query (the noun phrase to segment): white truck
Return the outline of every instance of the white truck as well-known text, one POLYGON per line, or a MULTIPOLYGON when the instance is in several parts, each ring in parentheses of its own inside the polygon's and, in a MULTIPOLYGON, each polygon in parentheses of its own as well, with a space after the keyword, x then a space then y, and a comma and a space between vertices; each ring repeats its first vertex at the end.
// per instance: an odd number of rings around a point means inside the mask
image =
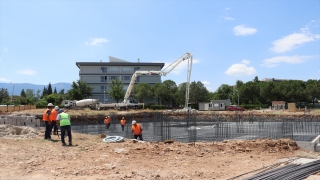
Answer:
POLYGON ((63 100, 65 101, 61 104, 65 105, 63 106, 67 108, 86 107, 87 106, 91 108, 92 109, 96 109, 98 103, 99 103, 98 99, 83 99, 81 100, 63 100))
POLYGON ((187 52, 182 56, 171 64, 161 71, 152 71, 154 70, 146 71, 136 71, 133 75, 131 79, 131 81, 125 94, 123 102, 118 103, 106 104, 98 104, 100 110, 101 108, 106 109, 110 109, 110 108, 122 110, 124 109, 135 108, 140 104, 145 105, 142 103, 138 103, 132 100, 128 100, 129 97, 137 77, 137 76, 142 75, 150 75, 157 74, 161 76, 165 76, 169 73, 179 64, 185 60, 188 60, 187 78, 186 91, 186 95, 185 108, 189 107, 188 106, 189 95, 190 79, 192 67, 192 57, 193 57, 191 53, 187 52))

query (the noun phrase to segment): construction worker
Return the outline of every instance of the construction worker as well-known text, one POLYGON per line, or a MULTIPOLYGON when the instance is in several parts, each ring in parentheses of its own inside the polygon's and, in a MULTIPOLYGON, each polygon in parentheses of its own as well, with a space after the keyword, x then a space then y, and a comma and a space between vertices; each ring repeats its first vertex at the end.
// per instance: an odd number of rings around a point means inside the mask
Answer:
POLYGON ((44 139, 49 140, 51 140, 51 133, 52 129, 51 124, 51 119, 54 119, 50 116, 52 116, 51 112, 53 108, 54 105, 52 103, 48 103, 47 108, 44 112, 43 115, 43 120, 45 123, 45 135, 44 139))
POLYGON ((134 119, 132 122, 132 133, 134 137, 134 139, 137 139, 139 137, 140 140, 143 141, 142 134, 142 130, 143 130, 141 125, 139 123, 138 125, 134 119))
POLYGON ((106 116, 104 120, 104 122, 105 126, 106 124, 105 129, 109 129, 111 121, 111 120, 110 116, 106 116))
POLYGON ((61 130, 61 138, 62 146, 66 146, 65 139, 64 140, 65 135, 65 131, 67 131, 69 143, 69 146, 72 146, 72 142, 71 127, 71 122, 70 115, 66 113, 68 111, 65 109, 63 109, 60 114, 59 113, 56 119, 61 130))
POLYGON ((126 124, 126 121, 124 117, 122 117, 121 121, 120 119, 120 123, 122 130, 123 132, 124 130, 124 128, 126 124))
POLYGON ((51 133, 53 128, 53 134, 57 135, 58 131, 56 119, 58 115, 59 107, 57 106, 55 106, 53 110, 51 112, 51 118, 52 116, 51 123, 51 128, 52 126, 51 133))

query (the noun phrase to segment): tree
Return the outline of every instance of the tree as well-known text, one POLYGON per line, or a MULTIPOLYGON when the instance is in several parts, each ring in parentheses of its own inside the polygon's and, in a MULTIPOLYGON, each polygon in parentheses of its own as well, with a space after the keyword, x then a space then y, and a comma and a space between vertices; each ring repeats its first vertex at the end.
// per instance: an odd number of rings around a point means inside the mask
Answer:
POLYGON ((150 99, 153 97, 152 89, 150 84, 144 83, 140 83, 135 86, 134 86, 133 90, 134 96, 139 102, 143 103, 145 100, 150 99))
POLYGON ((51 83, 49 83, 48 87, 47 91, 48 89, 47 93, 48 95, 52 94, 52 90, 51 83))
POLYGON ((158 105, 161 104, 161 101, 160 101, 163 95, 163 89, 165 88, 163 84, 161 83, 156 83, 153 87, 152 85, 152 89, 153 95, 156 99, 157 97, 158 105))
POLYGON ((47 96, 48 92, 48 91, 46 87, 44 87, 42 93, 41 97, 39 98, 44 98, 46 94, 47 96))
POLYGON ((178 92, 177 90, 175 97, 176 97, 176 100, 175 100, 177 104, 178 105, 183 106, 185 105, 186 97, 186 82, 179 84, 178 88, 178 92))
POLYGON ((218 88, 215 92, 214 97, 213 95, 214 100, 229 99, 231 99, 233 94, 232 86, 231 88, 230 86, 226 84, 222 84, 222 85, 218 87, 218 88))
POLYGON ((2 104, 6 104, 7 102, 8 100, 9 102, 10 97, 9 99, 9 94, 7 89, 5 88, 1 88, 0 91, 0 103, 2 104))
POLYGON ((26 94, 24 90, 25 89, 22 89, 20 95, 21 96, 25 98, 26 98, 26 94))
POLYGON ((116 100, 117 102, 118 103, 120 99, 123 99, 125 95, 125 91, 123 89, 123 85, 121 81, 117 78, 118 79, 113 79, 109 87, 109 93, 108 91, 109 96, 116 100))
POLYGON ((176 106, 176 104, 175 99, 176 101, 175 95, 178 90, 178 88, 175 82, 171 80, 166 80, 161 84, 165 85, 161 87, 162 91, 162 98, 163 102, 168 103, 172 103, 172 106, 176 106))
POLYGON ((54 91, 54 92, 52 93, 57 94, 57 91, 55 86, 54 91))
POLYGON ((190 85, 190 89, 189 93, 190 103, 198 104, 200 102, 206 102, 208 97, 208 91, 202 82, 198 81, 197 82, 193 81, 190 85))
POLYGON ((78 82, 74 82, 73 80, 71 88, 67 93, 68 97, 73 100, 79 100, 84 99, 90 96, 91 96, 91 92, 93 89, 93 87, 88 86, 87 83, 79 80, 76 81, 78 82))
POLYGON ((26 89, 25 93, 26 97, 26 103, 29 104, 33 104, 31 105, 35 104, 35 98, 36 100, 35 95, 35 94, 33 89, 26 89))

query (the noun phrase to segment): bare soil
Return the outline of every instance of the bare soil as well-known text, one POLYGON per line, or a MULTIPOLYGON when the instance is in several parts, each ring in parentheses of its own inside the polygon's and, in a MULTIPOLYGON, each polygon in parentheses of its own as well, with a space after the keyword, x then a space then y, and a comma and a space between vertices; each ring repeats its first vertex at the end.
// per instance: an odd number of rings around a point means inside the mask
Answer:
MULTIPOLYGON (((254 170, 266 168, 271 165, 277 164, 281 166, 285 165, 287 160, 296 157, 319 158, 319 153, 307 151, 299 148, 295 142, 289 139, 274 140, 268 139, 244 140, 233 141, 215 142, 179 143, 181 142, 166 143, 162 142, 137 142, 130 139, 125 139, 125 142, 113 143, 109 143, 103 142, 101 136, 76 133, 72 133, 73 137, 73 146, 61 146, 61 142, 57 135, 52 135, 52 141, 44 140, 44 130, 27 127, 19 127, 8 125, 0 125, 0 176, 0 180, 31 179, 39 180, 64 179, 84 180, 87 179, 126 179, 143 180, 148 179, 153 180, 187 179, 219 179, 223 180, 232 178, 244 174, 246 174, 234 179, 242 179, 259 172, 254 170)), ((73 116, 77 116, 86 113, 89 115, 108 114, 112 112, 108 111, 72 111, 68 113, 73 116)), ((10 113, 15 115, 24 114, 41 114, 44 110, 38 110, 16 112, 10 113)), ((303 115, 303 112, 290 113, 286 112, 280 112, 280 114, 291 115, 303 115)), ((308 180, 320 179, 319 175, 309 176, 308 180)), ((266 111, 259 111, 254 113, 271 114, 275 114, 274 112, 266 111)), ((320 111, 313 111, 311 114, 318 116, 320 111)), ((133 113, 131 112, 119 112, 122 113, 133 113)), ((218 112, 223 114, 228 112, 218 112)))
MULTIPOLYGON (((137 142, 130 139, 125 139, 125 142, 113 143, 102 142, 102 138, 96 135, 73 133, 73 146, 61 146, 61 142, 57 135, 52 135, 53 141, 43 139, 44 135, 43 130, 26 127, 17 127, 9 125, 0 125, 0 166, 0 180, 28 179, 75 179, 79 180, 92 179, 135 179, 139 180, 150 179, 164 180, 173 179, 227 179, 255 170, 281 162, 280 167, 289 158, 307 156, 314 158, 318 158, 318 153, 305 151, 299 148, 295 142, 289 139, 274 140, 268 139, 246 140, 215 142, 180 143, 178 142, 169 143, 159 142, 137 142)), ((254 174, 252 173, 241 177, 240 179, 254 174)), ((313 178, 320 178, 320 176, 314 176, 313 178)))

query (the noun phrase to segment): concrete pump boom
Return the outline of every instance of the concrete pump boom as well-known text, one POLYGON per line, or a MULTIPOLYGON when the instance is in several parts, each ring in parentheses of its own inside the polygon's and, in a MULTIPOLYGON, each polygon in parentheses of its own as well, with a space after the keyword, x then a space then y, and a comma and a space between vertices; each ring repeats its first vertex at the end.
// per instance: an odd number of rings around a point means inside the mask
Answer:
POLYGON ((179 64, 183 61, 187 59, 188 59, 187 79, 186 88, 186 95, 185 108, 189 107, 188 106, 189 94, 190 81, 192 66, 192 54, 187 52, 182 56, 171 64, 161 71, 136 71, 133 75, 131 79, 130 83, 126 92, 123 103, 126 104, 129 97, 132 89, 136 80, 137 76, 142 75, 150 75, 157 74, 161 76, 165 76, 169 73, 179 64))

